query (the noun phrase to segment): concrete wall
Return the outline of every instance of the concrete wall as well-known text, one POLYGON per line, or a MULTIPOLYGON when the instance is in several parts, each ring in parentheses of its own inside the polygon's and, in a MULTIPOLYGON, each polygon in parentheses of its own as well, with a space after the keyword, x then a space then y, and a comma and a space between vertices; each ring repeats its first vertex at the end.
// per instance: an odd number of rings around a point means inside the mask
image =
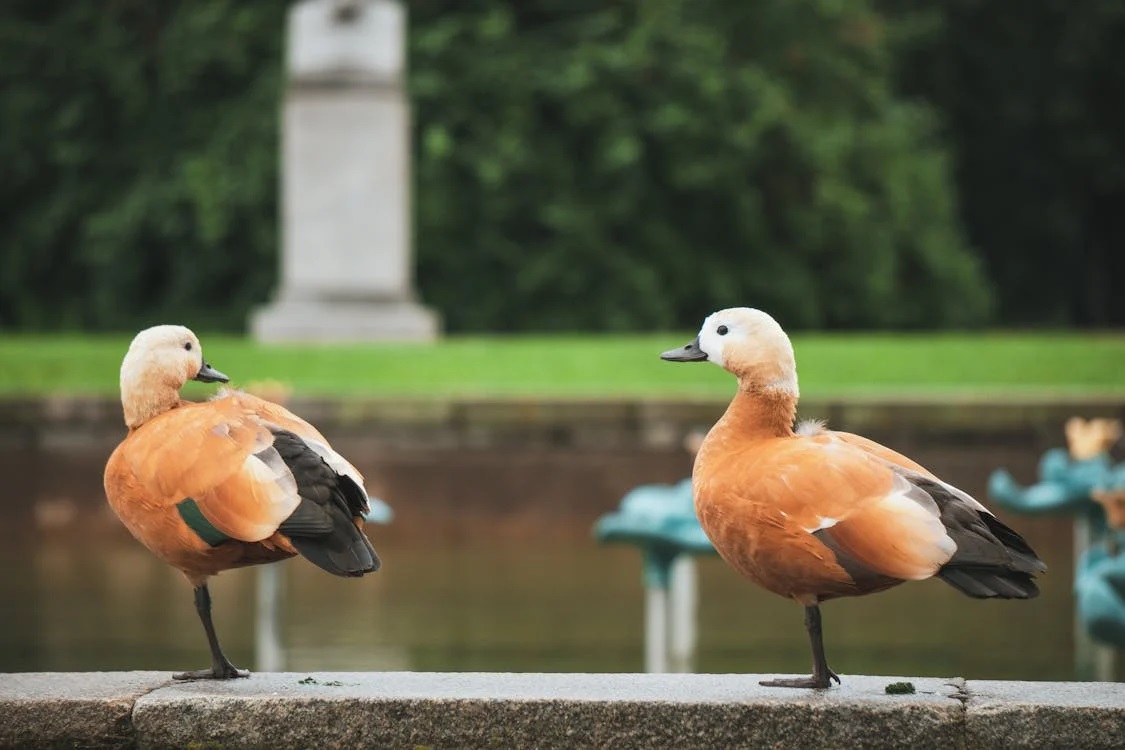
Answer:
POLYGON ((306 748, 317 747, 470 748, 838 748, 892 747, 931 748, 1121 748, 1125 743, 1125 684, 1004 682, 951 679, 844 676, 842 686, 820 692, 762 688, 757 675, 509 674, 456 673, 271 673, 225 682, 173 683, 168 672, 0 674, 0 747, 76 747, 306 748), (886 685, 906 679, 915 686, 915 694, 888 695, 886 685))
MULTIPOLYGON (((689 400, 485 398, 421 399, 360 398, 320 399, 298 397, 290 408, 316 425, 367 477, 369 490, 396 507, 395 534, 456 532, 464 521, 487 517, 496 534, 565 533, 586 536, 594 519, 616 507, 623 494, 639 484, 675 482, 690 474, 692 461, 681 441, 689 430, 709 427, 726 409, 727 398, 689 400)), ((803 400, 801 417, 827 418, 832 427, 865 434, 911 456, 946 480, 985 501, 987 476, 997 467, 1007 467, 1021 483, 1036 481, 1036 465, 1045 449, 1064 445, 1063 424, 1070 415, 1125 417, 1125 402, 1110 397, 1047 401, 991 398, 803 400)), ((116 397, 45 397, 41 398, 0 398, 0 473, 9 478, 8 491, 0 494, 0 516, 11 522, 30 521, 36 503, 68 499, 83 514, 84 528, 95 528, 102 516, 101 475, 107 456, 126 433, 116 397)))
MULTIPOLYGON (((402 449, 585 448, 597 449, 636 448, 659 450, 678 448, 686 430, 709 426, 722 414, 730 399, 640 399, 437 398, 431 399, 351 397, 336 399, 297 398, 288 407, 317 426, 331 438, 357 432, 402 449)), ((918 399, 855 397, 844 399, 802 399, 798 417, 827 419, 832 428, 862 433, 897 444, 972 443, 980 445, 1013 444, 1034 449, 1064 444, 1062 426, 1070 415, 1125 418, 1125 401, 1113 396, 1058 397, 1048 401, 991 395, 918 399)), ((115 444, 125 433, 118 399, 114 397, 0 397, 0 445, 49 448, 100 441, 115 444)))

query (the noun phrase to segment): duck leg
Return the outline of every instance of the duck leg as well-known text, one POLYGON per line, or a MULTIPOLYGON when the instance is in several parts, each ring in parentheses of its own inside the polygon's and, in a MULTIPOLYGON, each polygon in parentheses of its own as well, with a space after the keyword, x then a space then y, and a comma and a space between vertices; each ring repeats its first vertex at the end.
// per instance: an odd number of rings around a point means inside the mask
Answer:
POLYGON ((197 611, 207 636, 212 656, 212 668, 173 674, 173 678, 179 680, 212 679, 224 679, 249 676, 249 670, 240 670, 229 661, 223 652, 217 638, 211 618, 211 600, 208 587, 205 582, 194 588, 194 600, 197 611))
POLYGON ((821 614, 818 605, 805 606, 805 625, 809 634, 813 655, 813 676, 801 678, 782 678, 760 681, 761 685, 769 687, 815 688, 828 688, 833 680, 840 682, 839 676, 828 667, 824 651, 822 633, 821 614))

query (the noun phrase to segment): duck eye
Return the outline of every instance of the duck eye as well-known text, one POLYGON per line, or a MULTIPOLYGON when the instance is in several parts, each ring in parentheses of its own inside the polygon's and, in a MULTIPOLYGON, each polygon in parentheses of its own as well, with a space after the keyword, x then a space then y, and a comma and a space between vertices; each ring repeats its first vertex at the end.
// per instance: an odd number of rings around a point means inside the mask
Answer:
POLYGON ((729 330, 726 325, 720 325, 716 330, 717 334, 721 336, 727 334, 729 330))
POLYGON ((191 351, 193 347, 191 342, 184 343, 184 347, 185 351, 191 351))

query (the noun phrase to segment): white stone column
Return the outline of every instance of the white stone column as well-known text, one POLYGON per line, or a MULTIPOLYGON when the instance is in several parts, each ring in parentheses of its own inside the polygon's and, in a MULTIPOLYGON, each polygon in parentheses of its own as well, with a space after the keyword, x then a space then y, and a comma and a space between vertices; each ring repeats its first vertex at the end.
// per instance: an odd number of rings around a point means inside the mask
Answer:
POLYGON ((289 11, 287 59, 288 80, 282 114, 281 259, 279 288, 274 301, 252 314, 251 329, 257 339, 267 341, 340 341, 431 340, 440 333, 437 315, 417 303, 413 290, 410 119, 409 104, 404 90, 406 14, 397 0, 302 0, 289 11))

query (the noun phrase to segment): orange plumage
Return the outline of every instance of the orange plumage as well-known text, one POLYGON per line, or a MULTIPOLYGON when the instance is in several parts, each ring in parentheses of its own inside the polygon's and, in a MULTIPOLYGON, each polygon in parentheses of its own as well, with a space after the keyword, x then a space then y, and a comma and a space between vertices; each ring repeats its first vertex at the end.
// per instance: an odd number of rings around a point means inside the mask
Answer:
POLYGON ((795 358, 788 337, 771 317, 755 309, 735 308, 711 315, 692 344, 661 354, 668 361, 712 361, 736 375, 740 386, 728 409, 702 442, 692 471, 695 508, 702 527, 724 560, 752 582, 803 605, 814 654, 814 675, 809 678, 771 680, 762 684, 789 687, 827 687, 836 676, 828 667, 823 652, 819 603, 832 598, 873 593, 905 581, 938 576, 971 597, 1028 598, 1039 593, 1032 576, 1046 569, 1027 543, 968 495, 945 483, 908 457, 860 436, 827 430, 816 424, 793 428, 798 394, 795 358))
POLYGON ((359 576, 379 568, 378 558, 362 530, 363 515, 369 508, 361 474, 337 453, 314 427, 279 405, 245 393, 229 391, 206 403, 184 402, 178 393, 186 380, 227 381, 203 360, 198 340, 188 329, 178 326, 158 326, 139 333, 122 364, 122 400, 129 433, 108 460, 104 480, 108 502, 130 532, 163 561, 181 570, 195 589, 197 607, 212 649, 212 669, 176 675, 181 678, 246 676, 223 656, 211 623, 207 578, 225 569, 277 561, 300 553, 327 571, 341 576, 359 576))

